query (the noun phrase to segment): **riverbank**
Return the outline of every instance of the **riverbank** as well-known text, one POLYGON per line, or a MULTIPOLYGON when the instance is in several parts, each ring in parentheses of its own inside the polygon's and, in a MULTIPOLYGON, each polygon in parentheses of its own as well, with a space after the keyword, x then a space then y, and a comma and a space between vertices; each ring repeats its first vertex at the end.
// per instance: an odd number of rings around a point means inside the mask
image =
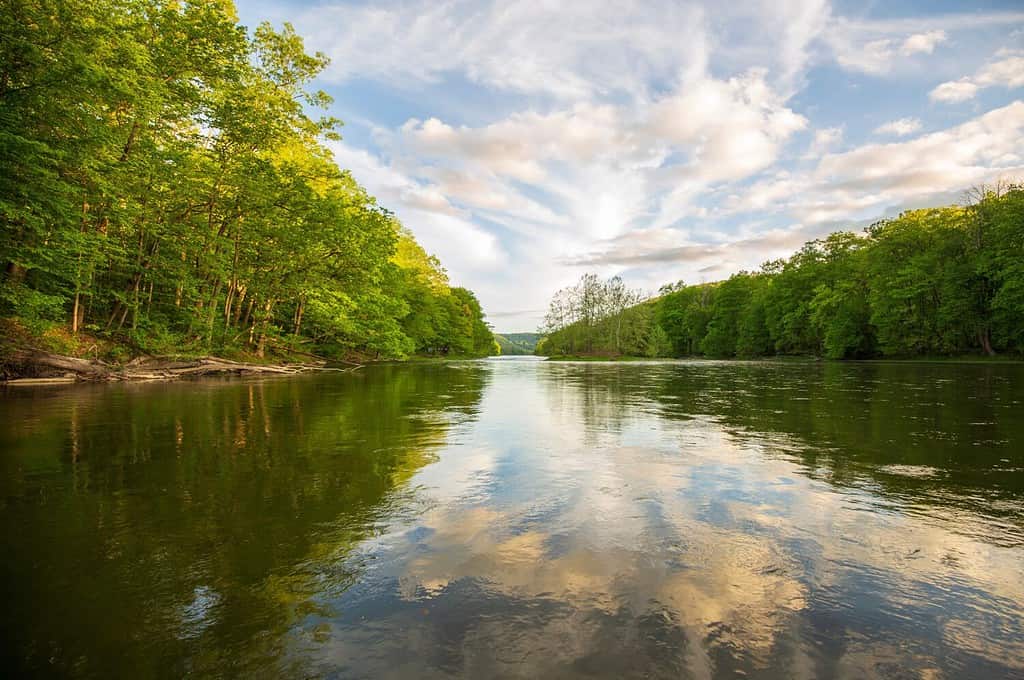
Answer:
POLYGON ((156 355, 143 352, 126 342, 83 332, 74 335, 65 327, 55 324, 39 332, 13 319, 1 319, 0 324, 0 382, 11 385, 168 380, 219 374, 293 374, 317 370, 355 370, 365 363, 361 357, 352 357, 359 360, 335 362, 339 365, 330 367, 327 359, 303 352, 285 349, 262 357, 238 350, 226 356, 214 356, 206 353, 190 352, 156 355))
POLYGON ((268 364, 235 361, 212 356, 189 359, 150 357, 137 357, 124 364, 114 364, 95 359, 86 359, 51 353, 36 349, 15 350, 4 357, 2 383, 10 385, 30 385, 84 382, 111 382, 173 380, 220 374, 250 375, 255 374, 281 374, 288 375, 314 371, 336 371, 345 372, 358 369, 361 365, 357 364, 344 368, 327 366, 325 362, 310 362, 283 364, 268 364))
POLYGON ((150 354, 117 339, 81 332, 74 335, 63 325, 51 325, 42 332, 36 332, 14 319, 0 319, 0 384, 18 385, 60 384, 65 383, 170 380, 220 374, 248 375, 259 374, 293 374, 315 371, 350 372, 372 363, 430 363, 481 358, 473 355, 415 355, 399 360, 353 353, 341 358, 320 356, 283 345, 270 345, 264 358, 240 349, 216 355, 194 352, 167 354, 150 354))
POLYGON ((614 363, 637 362, 715 361, 753 362, 821 362, 841 364, 860 363, 878 364, 883 363, 941 363, 964 364, 1017 364, 1024 363, 1024 357, 999 355, 995 356, 979 355, 903 357, 882 357, 866 359, 829 359, 824 357, 793 355, 743 358, 739 357, 717 358, 700 356, 680 357, 659 357, 571 355, 544 356, 547 361, 562 362, 595 362, 614 363))

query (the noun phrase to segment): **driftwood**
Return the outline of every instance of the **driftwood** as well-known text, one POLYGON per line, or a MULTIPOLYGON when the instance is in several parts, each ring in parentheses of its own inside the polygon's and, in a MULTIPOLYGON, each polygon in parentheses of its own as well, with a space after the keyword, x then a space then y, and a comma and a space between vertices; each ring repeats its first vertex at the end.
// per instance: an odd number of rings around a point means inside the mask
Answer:
POLYGON ((88 381, 100 382, 109 381, 134 381, 167 380, 217 374, 278 374, 287 375, 313 371, 350 371, 356 369, 343 369, 327 367, 325 362, 279 365, 250 364, 213 357, 207 357, 191 360, 182 360, 151 358, 138 358, 119 366, 103 362, 53 354, 36 350, 24 350, 15 352, 6 359, 4 369, 8 384, 43 384, 59 382, 88 381))
POLYGON ((16 378, 4 381, 7 385, 23 385, 27 386, 38 385, 69 384, 77 381, 74 377, 54 377, 50 378, 16 378))

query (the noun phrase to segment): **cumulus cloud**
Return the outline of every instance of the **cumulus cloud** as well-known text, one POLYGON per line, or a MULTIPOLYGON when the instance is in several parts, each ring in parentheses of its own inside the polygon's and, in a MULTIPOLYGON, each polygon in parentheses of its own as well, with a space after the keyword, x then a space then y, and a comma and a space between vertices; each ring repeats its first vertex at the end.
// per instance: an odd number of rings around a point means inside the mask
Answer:
POLYGON ((1013 52, 1001 51, 1000 55, 1004 58, 986 64, 978 73, 975 79, 981 88, 1000 85, 1009 88, 1015 88, 1024 86, 1024 52, 1013 52))
POLYGON ((940 84, 929 93, 929 97, 934 101, 949 102, 960 102, 973 98, 979 89, 976 84, 965 78, 958 81, 951 81, 940 84))
POLYGON ((906 56, 920 53, 931 54, 937 45, 948 40, 948 36, 944 30, 934 30, 923 33, 914 34, 906 38, 901 45, 899 51, 901 55, 906 56))
POLYGON ((793 133, 804 128, 808 120, 787 107, 782 98, 767 85, 763 71, 756 70, 724 82, 708 78, 682 86, 677 93, 655 103, 651 117, 641 129, 651 144, 662 142, 693 152, 693 161, 685 166, 684 175, 705 182, 740 179, 768 166, 777 158, 780 147, 793 133))
POLYGON ((921 129, 922 125, 920 120, 916 118, 901 118, 883 124, 876 128, 873 133, 882 135, 905 136, 912 134, 921 129))
POLYGON ((943 192, 959 190, 996 173, 1014 175, 1022 140, 1019 111, 1010 105, 958 125, 895 115, 873 132, 894 137, 893 144, 866 144, 856 105, 837 116, 827 95, 858 83, 809 83, 816 65, 834 61, 849 71, 902 77, 941 62, 927 74, 935 83, 981 64, 970 77, 941 84, 931 98, 937 101, 967 100, 983 87, 1019 87, 1024 73, 1019 52, 1002 51, 983 64, 987 52, 964 52, 966 31, 993 31, 1024 23, 1024 13, 996 12, 876 20, 843 18, 827 0, 803 0, 725 5, 704 0, 627 0, 617 5, 574 0, 556 3, 527 0, 383 0, 374 4, 329 0, 291 19, 310 46, 333 58, 323 82, 338 95, 339 115, 353 123, 346 102, 363 98, 365 84, 397 94, 387 112, 405 124, 380 125, 373 105, 354 107, 373 132, 368 151, 344 143, 333 146, 337 159, 440 256, 456 280, 477 290, 486 309, 510 327, 532 328, 551 291, 574 280, 584 264, 603 275, 624 274, 634 286, 729 272, 784 254, 842 220, 857 220, 943 192), (921 129, 948 129, 912 139, 921 129), (957 61, 945 48, 956 41, 957 61))
POLYGON ((540 227, 582 238, 610 238, 629 229, 639 215, 654 214, 659 223, 671 223, 691 208, 689 198, 714 183, 743 179, 773 164, 787 140, 808 122, 785 105, 784 99, 767 83, 764 70, 754 70, 723 81, 704 75, 678 85, 676 89, 639 107, 629 103, 615 105, 584 102, 548 112, 524 111, 481 127, 451 125, 436 118, 407 121, 393 140, 399 153, 419 159, 419 173, 431 177, 449 198, 466 208, 536 238, 540 227), (532 197, 544 194, 547 205, 532 197))
POLYGON ((1018 101, 947 130, 928 134, 907 142, 891 144, 871 144, 843 154, 829 156, 823 159, 816 172, 817 176, 843 188, 896 191, 942 190, 958 186, 966 186, 977 179, 978 173, 986 173, 1001 166, 1016 167, 1024 161, 1021 155, 1021 142, 1024 135, 1024 102, 1018 101))
POLYGON ((888 206, 899 205, 963 190, 974 184, 991 181, 997 178, 1024 176, 1024 102, 1017 101, 950 128, 900 142, 864 145, 843 153, 826 155, 812 171, 756 182, 748 192, 738 195, 729 208, 735 211, 785 210, 807 225, 843 218, 855 219, 878 214, 888 206))
POLYGON ((998 86, 1012 89, 1024 86, 1024 53, 1001 50, 997 55, 998 59, 985 64, 974 76, 942 83, 932 90, 929 95, 932 100, 953 103, 972 99, 980 89, 998 86))

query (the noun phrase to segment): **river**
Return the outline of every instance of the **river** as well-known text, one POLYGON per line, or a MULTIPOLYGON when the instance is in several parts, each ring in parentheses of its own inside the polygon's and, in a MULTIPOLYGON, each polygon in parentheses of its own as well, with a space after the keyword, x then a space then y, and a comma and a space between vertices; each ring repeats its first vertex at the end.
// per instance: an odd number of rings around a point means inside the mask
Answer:
POLYGON ((168 383, 22 388, 0 390, 0 493, 3 666, 8 677, 367 677, 978 678, 1024 678, 1024 364, 768 362, 566 363, 510 358, 470 362, 371 366, 354 373, 168 383))

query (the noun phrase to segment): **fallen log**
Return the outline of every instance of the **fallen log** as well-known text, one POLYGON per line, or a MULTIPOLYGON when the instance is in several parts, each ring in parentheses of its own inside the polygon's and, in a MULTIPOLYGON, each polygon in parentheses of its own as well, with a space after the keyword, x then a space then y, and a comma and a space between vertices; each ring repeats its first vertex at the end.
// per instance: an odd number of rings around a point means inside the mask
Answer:
POLYGON ((42 373, 72 373, 78 376, 101 378, 110 372, 110 367, 101 362, 54 354, 38 351, 32 352, 15 352, 11 358, 10 364, 19 365, 26 369, 36 369, 32 374, 25 377, 55 377, 50 375, 42 375, 42 373))
POLYGON ((74 377, 53 377, 51 378, 16 378, 5 381, 5 384, 12 386, 28 386, 41 385, 64 384, 69 384, 77 381, 74 377))
POLYGON ((121 366, 115 366, 99 361, 59 355, 37 350, 18 350, 6 357, 3 366, 3 381, 12 384, 29 384, 27 380, 33 380, 37 384, 82 381, 102 382, 107 381, 140 381, 169 380, 219 374, 256 374, 289 375, 312 371, 338 371, 345 372, 356 369, 327 368, 324 362, 274 365, 245 363, 216 357, 205 357, 193 360, 165 359, 151 357, 137 358, 121 366))

